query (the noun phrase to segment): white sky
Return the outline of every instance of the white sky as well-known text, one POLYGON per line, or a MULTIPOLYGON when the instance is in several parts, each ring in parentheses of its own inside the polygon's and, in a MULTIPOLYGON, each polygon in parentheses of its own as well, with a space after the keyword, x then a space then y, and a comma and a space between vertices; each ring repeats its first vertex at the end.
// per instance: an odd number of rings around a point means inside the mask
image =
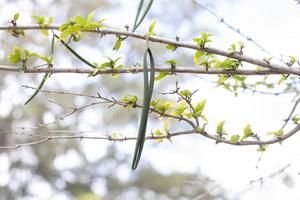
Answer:
MULTIPOLYGON (((195 172, 199 171, 215 180, 231 192, 233 196, 240 195, 240 199, 245 200, 261 199, 286 200, 300 199, 300 188, 299 183, 300 161, 299 149, 300 137, 296 135, 280 145, 276 144, 269 148, 263 157, 259 169, 255 168, 259 154, 255 151, 256 147, 236 147, 222 144, 216 145, 212 141, 199 137, 186 136, 174 138, 172 145, 167 141, 159 145, 155 145, 151 142, 146 143, 143 154, 156 168, 166 173, 171 170, 195 172), (265 181, 264 187, 260 189, 257 183, 252 188, 249 184, 250 180, 267 176, 291 162, 291 167, 286 170, 293 176, 295 183, 291 189, 283 185, 280 178, 276 178, 265 181)), ((229 1, 218 1, 216 8, 211 8, 229 23, 254 39, 275 55, 291 55, 299 57, 300 35, 300 8, 293 0, 242 0, 233 2, 229 1)), ((245 94, 238 97, 219 89, 215 89, 209 84, 199 86, 201 93, 198 98, 208 98, 206 113, 210 123, 214 124, 226 118, 226 126, 229 131, 238 132, 248 123, 252 124, 254 130, 265 132, 279 128, 291 107, 289 94, 280 97, 245 94)), ((199 18, 205 18, 207 24, 214 30, 215 36, 213 45, 226 50, 231 43, 241 39, 237 34, 228 29, 209 14, 200 14, 199 18)), ((135 1, 120 1, 128 9, 119 10, 109 13, 104 13, 105 16, 114 27, 118 27, 132 21, 135 11, 135 1), (123 18, 115 17, 117 13, 121 14, 123 18)), ((92 160, 99 157, 99 152, 105 153, 105 141, 100 146, 98 141, 82 141, 83 145, 88 157, 92 160), (100 151, 95 151, 95 147, 100 151)), ((246 54, 261 58, 265 55, 251 44, 247 42, 246 54)), ((118 143, 121 151, 132 153, 135 142, 118 143)), ((62 162, 67 162, 64 157, 60 157, 54 164, 60 168, 62 162)), ((4 11, 10 14, 17 10, 13 6, 4 11)), ((65 157, 72 160, 75 156, 71 153, 65 157)), ((136 127, 131 126, 128 131, 134 131, 136 127)), ((0 14, 0 19, 5 16, 5 13, 0 14)), ((161 0, 161 5, 167 0, 161 0)), ((199 8, 199 13, 204 11, 199 8)), ((159 27, 159 19, 157 19, 159 27)))

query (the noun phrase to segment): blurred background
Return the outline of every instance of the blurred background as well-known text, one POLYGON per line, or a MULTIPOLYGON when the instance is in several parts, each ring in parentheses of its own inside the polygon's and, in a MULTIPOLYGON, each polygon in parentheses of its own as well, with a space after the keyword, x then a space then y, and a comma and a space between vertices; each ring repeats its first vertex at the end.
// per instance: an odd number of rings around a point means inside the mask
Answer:
MULTIPOLYGON (((135 172, 131 171, 131 162, 135 141, 117 142, 94 140, 55 140, 44 143, 18 148, 0 150, 0 199, 53 199, 58 200, 71 199, 86 200, 119 199, 181 199, 231 199, 300 199, 299 175, 300 171, 299 152, 299 136, 294 136, 280 145, 276 144, 268 148, 263 155, 256 151, 256 147, 238 147, 220 144, 196 135, 176 137, 169 141, 147 141, 139 167, 135 172)), ((270 55, 227 26, 201 6, 204 6, 241 32, 252 38, 277 59, 288 55, 299 56, 299 34, 300 8, 295 1, 265 0, 247 0, 199 1, 200 6, 189 0, 181 1, 162 0, 155 1, 148 16, 137 32, 146 32, 151 20, 157 20, 155 31, 157 35, 169 38, 180 37, 180 41, 190 41, 204 31, 214 34, 212 46, 225 50, 236 41, 244 41, 246 45, 245 54, 260 58, 270 55)), ((75 96, 39 93, 27 106, 22 105, 33 92, 21 85, 37 86, 43 75, 15 73, 0 71, 0 146, 6 146, 34 141, 25 134, 58 135, 75 135, 81 133, 90 136, 103 136, 107 134, 119 134, 125 136, 135 136, 137 133, 140 111, 108 106, 104 103, 86 108, 66 117, 73 110, 69 107, 78 107, 93 103, 93 99, 75 96)), ((205 113, 209 121, 208 130, 214 131, 216 123, 225 119, 228 132, 238 133, 249 122, 257 132, 263 133, 280 128, 293 105, 291 101, 298 91, 280 95, 268 95, 243 91, 237 96, 216 85, 217 76, 177 74, 155 83, 154 98, 162 98, 161 92, 167 92, 174 88, 177 81, 182 89, 199 90, 195 99, 208 99, 205 113)), ((54 24, 62 24, 69 18, 76 15, 86 16, 96 10, 95 19, 107 19, 104 23, 107 27, 123 29, 125 25, 132 25, 138 1, 108 0, 89 1, 77 0, 70 1, 62 0, 0 0, 0 25, 7 25, 14 13, 20 12, 19 25, 35 24, 30 15, 54 16, 54 24)), ((63 74, 53 74, 43 88, 49 90, 60 90, 94 95, 98 92, 105 97, 120 99, 128 94, 136 95, 142 98, 142 74, 129 74, 114 78, 109 75, 102 75, 90 78, 85 75, 63 74)), ((126 39, 119 51, 112 51, 115 37, 108 35, 101 38, 99 35, 84 33, 81 42, 72 46, 89 61, 104 62, 107 56, 114 58, 122 56, 122 62, 127 68, 141 62, 145 47, 145 42, 132 39, 126 39)), ((49 55, 51 38, 44 36, 37 31, 25 31, 25 38, 16 38, 1 30, 0 35, 0 65, 11 65, 6 58, 15 45, 45 55, 49 55)), ((164 45, 151 44, 157 65, 163 65, 167 59, 176 59, 179 66, 194 67, 192 56, 194 52, 190 50, 179 49, 174 52, 167 52, 164 45)), ((55 43, 54 67, 86 67, 66 51, 60 44, 55 43)), ((152 130, 163 127, 165 122, 152 118, 149 123, 148 133, 152 130)), ((184 124, 176 121, 169 121, 170 130, 182 130, 189 129, 184 124)), ((41 64, 33 61, 33 65, 41 64)), ((262 77, 254 77, 257 81, 262 77)))

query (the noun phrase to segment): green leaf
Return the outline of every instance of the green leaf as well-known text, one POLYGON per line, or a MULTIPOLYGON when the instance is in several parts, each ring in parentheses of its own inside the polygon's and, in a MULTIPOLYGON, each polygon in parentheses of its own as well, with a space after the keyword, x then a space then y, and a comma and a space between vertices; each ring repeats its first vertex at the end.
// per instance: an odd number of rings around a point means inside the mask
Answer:
POLYGON ((225 75, 218 75, 218 81, 216 82, 220 85, 225 83, 224 82, 230 78, 229 76, 225 75))
POLYGON ((205 123, 202 127, 198 127, 194 130, 198 133, 203 134, 204 133, 205 135, 205 129, 207 124, 205 123))
POLYGON ((208 38, 212 36, 213 35, 208 33, 202 32, 201 35, 201 37, 195 38, 193 38, 193 40, 196 44, 202 48, 204 48, 207 43, 211 42, 212 41, 208 38))
POLYGON ((266 146, 264 145, 260 145, 258 149, 257 150, 258 152, 262 152, 266 151, 266 146))
POLYGON ((293 56, 289 56, 289 61, 285 63, 289 66, 291 66, 295 64, 298 60, 297 58, 293 56))
POLYGON ((148 34, 146 35, 150 36, 154 36, 155 35, 154 30, 155 24, 156 26, 156 21, 155 20, 151 22, 149 27, 148 34))
POLYGON ((238 135, 233 135, 230 137, 230 141, 236 144, 237 143, 238 143, 240 136, 238 135))
POLYGON ((167 64, 171 64, 171 66, 176 66, 177 62, 175 59, 170 59, 165 62, 167 64))
POLYGON ((188 98, 192 95, 192 92, 190 90, 187 89, 179 91, 180 94, 185 97, 188 98))
POLYGON ((299 115, 296 115, 291 118, 293 122, 293 123, 298 124, 298 123, 300 119, 299 115))
POLYGON ((181 102, 176 108, 174 111, 175 116, 176 115, 180 115, 178 116, 182 115, 187 108, 188 107, 186 103, 185 102, 181 102))
POLYGON ((166 47, 168 50, 173 51, 177 49, 177 47, 175 45, 171 44, 167 44, 166 47))
POLYGON ((175 103, 171 101, 165 101, 161 99, 157 99, 159 100, 154 100, 151 102, 151 106, 162 113, 164 113, 168 110, 175 106, 175 103))
POLYGON ((216 61, 215 66, 213 67, 218 68, 231 69, 235 69, 239 67, 240 65, 240 61, 233 59, 227 58, 222 61, 216 61))
POLYGON ((230 54, 233 54, 237 52, 236 44, 231 44, 231 45, 227 52, 230 54))
POLYGON ((42 31, 41 29, 41 33, 46 36, 49 36, 49 34, 48 30, 43 29, 42 31))
POLYGON ((200 115, 200 118, 206 122, 207 124, 208 122, 208 120, 205 115, 200 115))
POLYGON ((195 108, 194 106, 195 114, 200 116, 200 115, 202 112, 205 106, 206 102, 206 100, 203 100, 196 104, 195 108))
POLYGON ((87 23, 91 23, 95 14, 95 11, 91 12, 87 17, 87 23))
POLYGON ((253 132, 250 125, 249 124, 245 126, 243 130, 243 135, 241 139, 242 141, 247 138, 253 135, 253 132))
POLYGON ((53 23, 54 19, 55 18, 51 17, 48 19, 47 25, 51 25, 53 23))
POLYGON ((113 50, 117 50, 116 51, 120 49, 122 42, 122 40, 118 37, 117 36, 117 40, 116 40, 114 45, 113 50))
POLYGON ((82 30, 82 27, 74 25, 75 26, 70 26, 62 32, 58 40, 60 41, 64 39, 73 33, 77 32, 82 30))
POLYGON ((273 58, 272 55, 271 57, 267 57, 263 58, 263 61, 267 62, 269 65, 270 63, 273 58))
POLYGON ((138 99, 138 97, 134 95, 124 95, 126 96, 122 98, 121 101, 129 105, 134 106, 136 103, 138 99))
POLYGON ((287 76, 283 74, 281 74, 281 77, 278 81, 278 85, 279 85, 284 82, 287 78, 287 76))
POLYGON ((43 16, 33 15, 31 16, 36 22, 36 23, 40 25, 41 26, 43 26, 45 23, 45 17, 43 16))
POLYGON ((106 63, 102 63, 99 68, 101 69, 110 68, 111 68, 111 62, 104 62, 106 63))
POLYGON ((18 20, 20 14, 19 13, 15 13, 13 17, 13 20, 16 21, 18 20))
POLYGON ((22 60, 20 58, 14 55, 11 54, 9 55, 8 56, 9 61, 13 64, 16 64, 20 62, 22 60))
POLYGON ((23 49, 24 54, 26 59, 29 58, 31 53, 26 49, 23 49))
POLYGON ((194 116, 195 118, 195 114, 191 112, 187 113, 183 113, 184 117, 185 116, 189 119, 193 118, 194 116))
MULTIPOLYGON (((151 133, 153 133, 153 135, 158 136, 160 136, 164 134, 160 131, 162 130, 157 129, 151 133)), ((156 141, 160 143, 163 142, 163 139, 156 139, 156 141)))
POLYGON ((157 81, 161 80, 167 76, 168 74, 168 72, 159 72, 159 76, 158 74, 155 78, 155 81, 157 81))
POLYGON ((75 42, 79 42, 81 38, 81 33, 83 32, 79 31, 74 33, 73 32, 73 37, 74 35, 73 40, 75 42))
POLYGON ((205 53, 201 51, 196 51, 196 53, 194 55, 193 59, 195 64, 198 65, 200 61, 200 58, 205 55, 205 53))
POLYGON ((87 21, 84 17, 80 16, 75 16, 74 19, 76 23, 82 26, 86 25, 87 23, 87 21))
POLYGON ((14 64, 16 64, 22 61, 22 57, 20 49, 18 47, 14 47, 14 54, 10 54, 8 57, 9 61, 14 64))
POLYGON ((225 121, 222 121, 218 123, 217 125, 216 132, 218 136, 219 134, 220 138, 224 133, 224 127, 225 121))
POLYGON ((103 68, 98 67, 100 68, 95 68, 95 69, 92 73, 87 76, 89 77, 93 77, 97 75, 102 69, 103 68))
POLYGON ((272 135, 276 137, 280 137, 283 136, 284 132, 282 128, 276 131, 268 132, 267 135, 272 135))
POLYGON ((162 109, 160 111, 164 113, 168 110, 172 108, 173 106, 174 108, 175 103, 171 101, 165 101, 163 104, 162 109))

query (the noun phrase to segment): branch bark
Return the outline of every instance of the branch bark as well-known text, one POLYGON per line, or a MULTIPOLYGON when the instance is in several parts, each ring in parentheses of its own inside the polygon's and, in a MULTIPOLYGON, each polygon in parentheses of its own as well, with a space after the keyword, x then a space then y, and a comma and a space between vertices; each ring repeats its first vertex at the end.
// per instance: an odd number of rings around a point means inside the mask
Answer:
MULTIPOLYGON (((199 74, 232 75, 275 75, 282 74, 282 72, 267 69, 256 71, 258 70, 242 69, 234 69, 236 70, 211 68, 206 70, 205 67, 201 68, 191 67, 181 67, 179 66, 175 68, 170 67, 166 66, 155 66, 155 72, 167 72, 171 74, 175 73, 186 74, 199 74)), ((95 71, 92 69, 83 68, 75 67, 59 67, 49 68, 41 67, 43 68, 28 67, 24 72, 21 67, 13 66, 8 66, 0 65, 0 71, 16 72, 33 73, 48 73, 52 74, 59 73, 68 73, 87 74, 91 74, 95 71)), ((96 75, 105 74, 114 74, 118 73, 122 74, 129 73, 141 73, 145 70, 141 67, 130 67, 132 68, 120 69, 107 69, 99 71, 96 75)))
MULTIPOLYGON (((153 42, 157 43, 166 44, 170 44, 175 46, 209 53, 235 59, 241 61, 272 70, 278 71, 282 73, 289 74, 300 75, 300 68, 295 68, 287 66, 288 65, 274 63, 270 63, 266 61, 242 54, 236 53, 229 53, 223 50, 211 47, 206 47, 202 48, 192 43, 187 42, 183 42, 166 38, 154 36, 147 36, 146 34, 138 33, 134 33, 115 29, 107 28, 102 29, 94 30, 85 30, 88 32, 97 33, 103 35, 119 35, 153 42)), ((15 26, 9 25, 7 26, 0 26, 0 30, 43 30, 41 29, 50 30, 58 30, 60 26, 44 26, 42 27, 38 25, 33 25, 19 26, 21 25, 15 26)))

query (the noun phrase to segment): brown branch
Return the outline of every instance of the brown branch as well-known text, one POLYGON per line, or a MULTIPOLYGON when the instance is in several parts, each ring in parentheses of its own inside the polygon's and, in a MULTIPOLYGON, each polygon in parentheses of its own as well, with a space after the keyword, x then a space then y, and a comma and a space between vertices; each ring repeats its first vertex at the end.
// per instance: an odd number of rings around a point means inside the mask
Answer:
MULTIPOLYGON (((175 68, 164 66, 160 67, 156 67, 154 72, 167 72, 171 73, 196 74, 214 74, 219 75, 217 74, 230 75, 275 75, 282 74, 282 72, 267 69, 258 71, 257 70, 243 69, 234 69, 236 70, 228 69, 221 69, 213 68, 207 69, 199 67, 177 67, 175 68)), ((42 68, 28 67, 24 72, 21 67, 11 66, 0 66, 0 71, 18 72, 31 73, 48 73, 52 74, 61 73, 65 73, 88 74, 92 74, 95 70, 76 67, 60 68, 62 67, 48 68, 42 68)), ((104 74, 114 74, 118 73, 122 74, 129 73, 141 73, 145 70, 140 67, 131 67, 133 68, 119 69, 105 69, 98 72, 97 75, 104 74)))
MULTIPOLYGON (((86 32, 91 32, 98 33, 102 35, 119 35, 153 42, 157 43, 166 44, 170 44, 179 47, 196 50, 223 56, 235 59, 252 64, 258 66, 281 72, 282 73, 300 75, 300 69, 287 66, 283 64, 271 63, 264 60, 237 53, 229 53, 223 50, 211 47, 201 47, 189 42, 183 42, 166 38, 154 36, 147 36, 146 34, 136 33, 114 29, 104 28, 105 29, 90 30, 86 30, 86 32)), ((54 30, 58 30, 60 26, 44 26, 42 27, 38 25, 14 26, 9 25, 7 26, 0 26, 0 30, 43 30, 41 29, 50 30, 48 29, 54 30)))
MULTIPOLYGON (((198 133, 193 130, 176 132, 157 136, 151 135, 146 137, 146 140, 150 140, 169 139, 173 137, 185 135, 193 135, 191 134, 200 135, 212 139, 219 142, 220 143, 222 142, 228 144, 240 146, 251 145, 263 145, 276 143, 281 142, 296 133, 300 129, 300 125, 297 125, 296 127, 282 137, 264 141, 243 141, 236 143, 234 143, 226 139, 224 139, 214 135, 209 135, 205 132, 206 133, 198 133)), ((29 146, 44 143, 51 140, 58 140, 77 139, 81 140, 84 139, 105 140, 117 142, 121 142, 131 140, 135 140, 138 138, 136 137, 128 137, 124 136, 120 137, 115 137, 115 138, 109 135, 103 136, 90 136, 78 135, 74 136, 62 135, 56 136, 58 135, 47 136, 34 134, 14 133, 6 133, 9 134, 20 135, 27 136, 43 138, 43 139, 36 141, 27 143, 15 144, 8 146, 0 146, 0 149, 13 149, 25 146, 29 146)))
MULTIPOLYGON (((217 134, 213 135, 205 131, 200 132, 196 130, 199 128, 190 120, 184 117, 163 113, 151 107, 150 112, 156 113, 162 117, 166 117, 184 121, 190 125, 193 129, 193 130, 186 131, 190 134, 199 134, 205 137, 213 140, 219 143, 224 143, 232 145, 242 146, 247 145, 256 145, 260 146, 263 145, 267 145, 276 143, 280 143, 297 133, 300 129, 300 124, 298 124, 292 129, 281 137, 276 137, 272 139, 267 140, 263 140, 243 141, 233 142, 228 139, 224 138, 220 138, 217 134)), ((40 90, 40 92, 66 95, 79 96, 91 98, 101 99, 110 103, 124 107, 128 106, 127 105, 126 103, 112 99, 106 98, 99 95, 97 96, 89 95, 78 93, 73 93, 61 91, 56 91, 40 90)), ((136 104, 137 109, 138 108, 142 108, 142 106, 138 104, 136 104)), ((23 86, 31 89, 37 89, 32 87, 27 86, 23 86)), ((185 135, 181 132, 174 135, 185 135)), ((168 135, 172 137, 173 136, 168 134, 168 135)))
MULTIPOLYGON (((35 138, 42 138, 42 139, 32 142, 16 144, 11 145, 7 146, 0 146, 0 149, 13 149, 26 146, 30 146, 39 144, 44 143, 51 140, 60 140, 77 139, 81 140, 85 139, 98 140, 106 140, 116 142, 120 142, 132 140, 136 140, 138 138, 136 137, 128 137, 124 136, 114 137, 110 135, 102 136, 92 136, 78 135, 74 136, 64 135, 48 135, 34 134, 18 133, 8 132, 7 134, 17 135, 22 136, 27 136, 35 138)), ((195 132, 193 131, 182 131, 180 132, 176 132, 163 135, 155 136, 154 135, 146 136, 145 140, 152 140, 169 139, 172 137, 174 137, 182 135, 186 135, 195 134, 195 132)))
MULTIPOLYGON (((123 107, 127 107, 129 105, 125 103, 117 100, 113 98, 111 99, 104 97, 103 97, 99 94, 96 96, 79 93, 74 93, 62 91, 55 91, 45 90, 41 90, 39 91, 43 93, 56 94, 67 95, 78 96, 96 99, 100 99, 105 101, 109 103, 111 103, 111 105, 118 105, 123 107)), ((195 129, 198 127, 190 120, 181 116, 177 116, 165 113, 163 113, 151 107, 149 111, 157 114, 162 117, 167 117, 179 120, 180 122, 181 120, 186 122, 192 127, 195 129)), ((90 106, 95 105, 96 105, 104 102, 97 102, 90 104, 80 107, 83 108, 90 106)), ((38 88, 23 85, 24 88, 32 89, 36 90, 38 88)), ((71 112, 67 114, 64 116, 65 118, 69 116, 76 112, 77 111, 71 111, 71 112)), ((143 106, 136 103, 135 106, 137 108, 142 108, 143 106)), ((64 119, 64 118, 57 118, 58 121, 64 119)), ((48 123, 50 124, 54 123, 53 121, 52 123, 48 123)))

